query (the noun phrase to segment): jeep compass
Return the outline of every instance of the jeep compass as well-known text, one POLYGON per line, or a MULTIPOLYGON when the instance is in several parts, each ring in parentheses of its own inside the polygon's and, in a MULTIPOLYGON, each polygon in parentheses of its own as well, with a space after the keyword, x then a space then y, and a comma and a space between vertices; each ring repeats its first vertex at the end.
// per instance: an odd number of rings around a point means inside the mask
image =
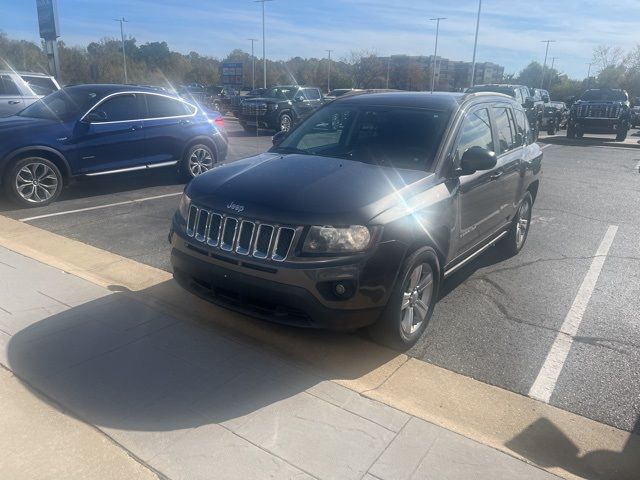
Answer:
POLYGON ((273 137, 274 146, 266 153, 217 167, 189 182, 173 220, 170 235, 174 276, 181 285, 211 302, 264 319, 292 325, 346 330, 369 326, 374 337, 399 349, 413 346, 428 325, 443 279, 496 243, 508 255, 516 254, 526 242, 539 182, 542 153, 532 136, 523 107, 509 96, 494 93, 442 94, 396 92, 346 96, 327 104, 290 132, 280 132, 273 137))

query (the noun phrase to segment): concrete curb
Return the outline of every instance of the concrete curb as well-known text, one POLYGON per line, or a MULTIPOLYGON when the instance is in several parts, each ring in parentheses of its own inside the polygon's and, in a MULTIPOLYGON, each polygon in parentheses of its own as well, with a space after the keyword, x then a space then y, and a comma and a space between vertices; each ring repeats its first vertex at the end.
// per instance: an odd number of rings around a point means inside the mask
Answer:
POLYGON ((581 478, 629 480, 636 479, 640 468, 640 437, 514 393, 488 385, 371 343, 359 337, 287 328, 253 320, 241 315, 219 309, 185 292, 172 281, 169 273, 23 223, 0 216, 0 245, 113 290, 128 291, 131 296, 182 320, 211 324, 247 341, 266 345, 300 363, 322 376, 361 394, 463 435, 569 479, 581 478))

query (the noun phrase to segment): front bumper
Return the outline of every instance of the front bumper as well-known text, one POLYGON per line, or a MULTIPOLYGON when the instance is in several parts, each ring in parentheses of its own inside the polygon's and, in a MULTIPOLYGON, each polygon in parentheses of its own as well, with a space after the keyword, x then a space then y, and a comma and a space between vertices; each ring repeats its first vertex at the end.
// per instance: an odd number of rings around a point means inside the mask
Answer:
POLYGON ((172 232, 169 237, 172 245, 171 261, 175 280, 187 290, 217 305, 268 321, 303 327, 349 330, 362 327, 376 322, 386 305, 404 254, 404 248, 395 241, 380 245, 372 255, 349 264, 318 265, 312 262, 306 265, 297 265, 261 263, 251 258, 240 258, 236 255, 223 256, 218 252, 206 250, 177 234, 172 232), (349 286, 349 295, 343 299, 337 298, 332 289, 337 281, 349 286))
POLYGON ((575 118, 569 121, 577 128, 585 132, 590 133, 601 134, 616 133, 621 130, 628 129, 628 122, 626 119, 616 118, 612 119, 596 118, 575 118))

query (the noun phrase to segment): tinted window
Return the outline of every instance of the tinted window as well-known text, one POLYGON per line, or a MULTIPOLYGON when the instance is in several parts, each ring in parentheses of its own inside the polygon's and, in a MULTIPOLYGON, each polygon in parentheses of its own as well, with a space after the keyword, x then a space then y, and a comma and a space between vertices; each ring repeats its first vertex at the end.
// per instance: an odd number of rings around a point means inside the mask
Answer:
POLYGON ((192 108, 183 102, 173 99, 157 95, 145 95, 148 107, 148 118, 160 118, 189 115, 193 113, 192 108))
POLYGON ((515 97, 516 101, 520 104, 524 104, 524 99, 523 95, 522 90, 518 88, 518 89, 515 90, 515 97))
POLYGON ((14 82, 9 76, 4 75, 0 77, 0 95, 16 95, 20 96, 20 91, 17 86, 14 82))
POLYGON ((331 105, 316 112, 289 135, 274 151, 302 153, 340 158, 385 166, 423 170, 427 170, 431 168, 449 118, 449 113, 416 108, 384 107, 365 105, 355 105, 335 106, 331 105))
POLYGON ((134 94, 123 94, 112 97, 96 107, 96 110, 106 113, 106 122, 133 120, 142 118, 142 115, 138 107, 138 97, 134 94))
POLYGON ((96 103, 98 96, 96 92, 84 88, 72 87, 65 89, 59 90, 44 98, 35 102, 20 112, 18 115, 27 117, 44 118, 48 118, 66 120, 84 113, 96 103))
POLYGON ((484 148, 490 151, 494 151, 494 145, 489 117, 488 109, 479 109, 469 114, 465 120, 461 130, 460 138, 458 144, 455 155, 455 163, 459 161, 466 150, 472 147, 477 146, 484 148))
POLYGON ((320 92, 316 89, 305 89, 304 92, 305 95, 308 100, 319 100, 321 97, 320 92))
POLYGON ((513 124, 511 120, 510 109, 506 107, 494 107, 493 109, 497 130, 498 142, 500 146, 500 152, 504 153, 509 151, 516 147, 516 137, 513 124))
POLYGON ((515 110, 515 115, 517 131, 522 135, 522 138, 527 140, 527 143, 531 143, 532 139, 528 122, 525 115, 523 111, 519 110, 515 110))

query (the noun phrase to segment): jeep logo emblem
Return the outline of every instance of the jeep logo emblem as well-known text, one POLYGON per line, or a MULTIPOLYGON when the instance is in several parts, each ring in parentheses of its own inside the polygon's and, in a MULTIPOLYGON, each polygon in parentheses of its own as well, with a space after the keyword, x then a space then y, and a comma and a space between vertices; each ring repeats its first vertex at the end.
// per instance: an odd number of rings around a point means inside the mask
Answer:
POLYGON ((244 211, 245 207, 241 205, 235 204, 233 201, 226 206, 228 209, 236 211, 238 213, 240 213, 244 211))

